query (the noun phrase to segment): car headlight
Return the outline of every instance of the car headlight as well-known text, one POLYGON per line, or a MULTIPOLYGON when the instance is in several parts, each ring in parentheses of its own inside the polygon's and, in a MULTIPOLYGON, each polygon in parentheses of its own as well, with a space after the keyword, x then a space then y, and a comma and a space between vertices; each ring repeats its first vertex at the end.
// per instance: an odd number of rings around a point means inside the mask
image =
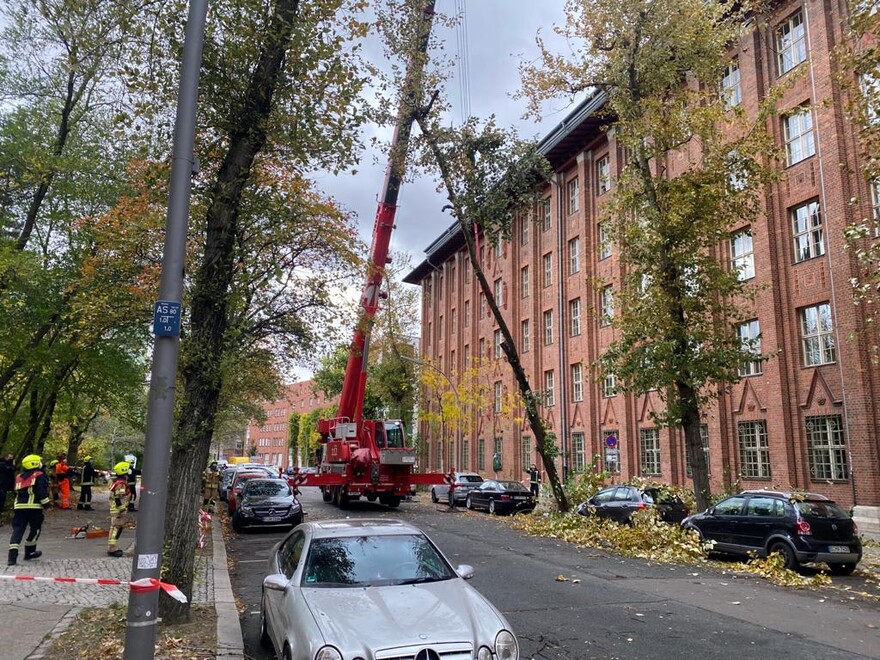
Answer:
POLYGON ((334 647, 330 646, 324 646, 319 649, 315 656, 315 660, 343 660, 341 653, 334 647))
POLYGON ((506 630, 502 630, 496 635, 495 642, 495 653, 498 660, 519 660, 518 644, 513 634, 506 630))
POLYGON ((253 516, 254 512, 252 507, 250 506, 243 505, 240 507, 240 511, 241 515, 248 516, 253 516))
POLYGON ((477 660, 492 660, 493 656, 492 651, 488 647, 482 646, 478 649, 477 660))

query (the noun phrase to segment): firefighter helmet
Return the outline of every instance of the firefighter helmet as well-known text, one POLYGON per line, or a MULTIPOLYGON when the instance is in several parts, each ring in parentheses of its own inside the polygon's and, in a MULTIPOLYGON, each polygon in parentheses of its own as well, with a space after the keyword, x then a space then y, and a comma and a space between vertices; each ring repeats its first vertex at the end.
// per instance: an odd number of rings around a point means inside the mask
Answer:
POLYGON ((42 458, 38 455, 33 454, 27 456, 22 459, 22 467, 26 470, 34 469, 39 468, 42 462, 42 458))
POLYGON ((119 476, 126 475, 130 470, 130 463, 126 461, 121 461, 114 466, 114 473, 119 476))
POLYGON ((90 455, 86 455, 83 459, 83 462, 88 462, 92 460, 92 458, 90 455))

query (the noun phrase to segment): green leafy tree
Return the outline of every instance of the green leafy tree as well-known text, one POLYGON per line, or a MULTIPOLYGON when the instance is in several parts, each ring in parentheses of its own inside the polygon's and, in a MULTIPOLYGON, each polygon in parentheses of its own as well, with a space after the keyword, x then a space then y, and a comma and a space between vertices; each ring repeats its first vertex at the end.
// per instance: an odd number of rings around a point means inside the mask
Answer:
POLYGON ((597 366, 602 374, 614 373, 624 389, 640 395, 656 389, 666 405, 656 422, 682 428, 691 462, 698 509, 708 506, 710 493, 707 464, 700 437, 701 409, 737 380, 741 363, 754 359, 753 347, 742 343, 732 328, 742 317, 755 292, 722 262, 731 225, 758 216, 758 192, 768 178, 768 155, 774 152, 762 128, 773 100, 772 93, 758 115, 750 117, 739 107, 732 109, 718 87, 731 52, 748 28, 745 19, 754 8, 751 3, 715 3, 698 0, 569 0, 566 4, 566 25, 560 30, 575 47, 570 55, 557 56, 544 49, 540 62, 523 66, 524 93, 536 113, 542 101, 559 95, 592 90, 607 97, 605 113, 618 145, 625 149, 625 166, 603 214, 621 254, 621 276, 614 290, 614 316, 609 320, 618 332, 597 366), (684 158, 688 164, 673 175, 667 168, 672 153, 684 158))
MULTIPOLYGON (((873 205, 880 204, 880 96, 880 48, 876 39, 880 31, 880 8, 877 1, 853 1, 849 3, 848 37, 837 50, 840 63, 840 79, 849 94, 849 113, 857 132, 863 172, 875 199, 852 201, 868 209, 873 205)), ((880 218, 875 210, 860 218, 845 229, 846 247, 855 257, 859 271, 852 281, 854 299, 863 316, 864 330, 860 340, 866 342, 875 363, 880 363, 880 337, 878 327, 880 319, 880 243, 874 239, 880 231, 880 218)))

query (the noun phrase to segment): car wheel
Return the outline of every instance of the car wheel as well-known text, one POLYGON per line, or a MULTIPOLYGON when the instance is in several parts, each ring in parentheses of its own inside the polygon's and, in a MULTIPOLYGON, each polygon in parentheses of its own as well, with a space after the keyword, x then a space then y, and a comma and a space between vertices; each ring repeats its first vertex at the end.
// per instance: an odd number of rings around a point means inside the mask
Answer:
POLYGON ((493 515, 496 514, 495 500, 494 499, 490 499, 488 509, 489 513, 493 515))
POLYGON ((338 505, 340 509, 344 509, 348 508, 350 501, 349 496, 344 492, 342 487, 339 488, 338 505))
POLYGON ((784 568, 791 570, 798 570, 799 564, 791 547, 786 542, 776 542, 769 548, 769 554, 776 552, 780 553, 784 560, 784 568))
POLYGON ((332 499, 332 492, 327 488, 322 488, 322 500, 325 502, 330 502, 332 499))
POLYGON ((856 563, 837 563, 835 564, 828 564, 830 570, 833 575, 839 575, 843 576, 852 574, 856 567, 856 563))
POLYGON ((244 528, 237 516, 233 516, 232 522, 232 526, 234 531, 240 533, 244 530, 244 528))
POLYGON ((391 496, 387 499, 386 503, 389 508, 396 508, 400 505, 401 498, 396 496, 391 496))
POLYGON ((431 493, 431 498, 432 502, 436 504, 437 503, 439 502, 439 498, 437 496, 435 489, 432 488, 431 493))
POLYGON ((468 510, 472 510, 473 509, 473 505, 472 500, 470 495, 467 495, 465 502, 465 505, 468 510))
POLYGON ((291 528, 295 527, 303 523, 304 518, 302 513, 300 513, 294 520, 294 522, 291 528))
POLYGON ((261 646, 268 649, 272 648, 272 643, 268 628, 268 624, 266 619, 263 605, 261 603, 260 618, 260 636, 259 641, 261 646))
POLYGON ((292 652, 291 651, 289 646, 285 645, 282 655, 282 660, 293 660, 292 652))

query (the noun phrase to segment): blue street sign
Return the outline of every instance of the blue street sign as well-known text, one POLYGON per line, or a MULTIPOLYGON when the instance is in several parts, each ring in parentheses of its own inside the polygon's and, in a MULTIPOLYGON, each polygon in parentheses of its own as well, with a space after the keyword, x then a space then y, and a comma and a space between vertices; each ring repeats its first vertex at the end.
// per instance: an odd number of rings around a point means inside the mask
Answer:
POLYGON ((156 336, 178 336, 180 333, 181 311, 181 303, 174 301, 160 301, 155 301, 154 308, 154 314, 153 331, 156 336))
POLYGON ((611 449, 617 447, 618 441, 615 435, 610 435, 605 438, 605 444, 607 448, 611 449))

